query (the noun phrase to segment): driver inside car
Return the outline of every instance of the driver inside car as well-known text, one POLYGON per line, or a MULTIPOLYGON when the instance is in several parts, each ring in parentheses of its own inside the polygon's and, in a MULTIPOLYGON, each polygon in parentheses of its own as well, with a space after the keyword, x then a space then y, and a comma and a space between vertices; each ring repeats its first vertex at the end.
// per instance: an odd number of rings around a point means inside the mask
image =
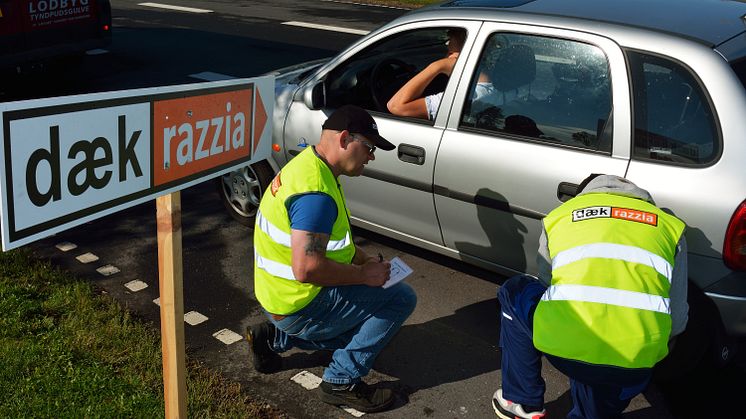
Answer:
MULTIPOLYGON (((452 28, 447 31, 448 38, 447 47, 448 48, 446 57, 435 61, 430 64, 412 78, 395 93, 387 103, 387 108, 393 115, 409 117, 414 117, 433 120, 440 104, 443 92, 423 97, 423 93, 427 87, 438 75, 443 74, 450 77, 466 38, 466 31, 461 28, 452 28)), ((480 74, 480 83, 482 78, 480 74)))

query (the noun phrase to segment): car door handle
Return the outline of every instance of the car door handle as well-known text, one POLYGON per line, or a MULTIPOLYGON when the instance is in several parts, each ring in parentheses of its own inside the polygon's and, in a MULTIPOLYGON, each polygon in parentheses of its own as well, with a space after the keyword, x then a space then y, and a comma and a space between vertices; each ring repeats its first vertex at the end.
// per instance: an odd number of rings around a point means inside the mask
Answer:
POLYGON ((423 165, 425 161, 425 149, 421 147, 408 144, 400 144, 397 149, 398 157, 400 160, 406 163, 410 163, 419 165, 423 165))
POLYGON ((578 184, 567 182, 562 182, 558 185, 557 192, 557 197, 561 202, 565 202, 572 198, 576 196, 578 192, 578 184))

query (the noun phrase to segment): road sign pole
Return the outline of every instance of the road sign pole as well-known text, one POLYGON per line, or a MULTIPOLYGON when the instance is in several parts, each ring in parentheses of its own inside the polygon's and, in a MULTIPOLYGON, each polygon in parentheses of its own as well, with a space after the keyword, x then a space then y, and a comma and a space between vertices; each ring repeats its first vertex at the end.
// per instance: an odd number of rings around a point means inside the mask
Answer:
POLYGON ((160 302, 163 370, 165 405, 165 418, 187 418, 187 404, 185 354, 183 287, 181 212, 180 191, 172 193, 156 198, 160 302))

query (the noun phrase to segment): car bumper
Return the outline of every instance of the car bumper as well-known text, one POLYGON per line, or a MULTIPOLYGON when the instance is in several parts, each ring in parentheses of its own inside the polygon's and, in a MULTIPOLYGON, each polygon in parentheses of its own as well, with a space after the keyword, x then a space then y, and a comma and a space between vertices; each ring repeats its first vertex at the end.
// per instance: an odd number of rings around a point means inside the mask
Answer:
POLYGON ((704 290, 705 294, 714 302, 720 313, 721 318, 727 334, 733 337, 742 338, 746 339, 746 273, 740 272, 734 272, 704 290))

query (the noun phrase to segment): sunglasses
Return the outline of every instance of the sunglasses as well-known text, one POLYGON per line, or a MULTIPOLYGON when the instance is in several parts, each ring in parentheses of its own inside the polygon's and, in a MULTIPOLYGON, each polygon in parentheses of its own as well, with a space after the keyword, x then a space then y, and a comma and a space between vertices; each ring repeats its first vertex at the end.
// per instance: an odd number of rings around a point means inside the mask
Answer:
POLYGON ((366 140, 360 138, 351 133, 348 135, 354 140, 352 141, 357 141, 361 143, 366 147, 367 147, 370 154, 373 154, 376 150, 377 147, 366 140))

